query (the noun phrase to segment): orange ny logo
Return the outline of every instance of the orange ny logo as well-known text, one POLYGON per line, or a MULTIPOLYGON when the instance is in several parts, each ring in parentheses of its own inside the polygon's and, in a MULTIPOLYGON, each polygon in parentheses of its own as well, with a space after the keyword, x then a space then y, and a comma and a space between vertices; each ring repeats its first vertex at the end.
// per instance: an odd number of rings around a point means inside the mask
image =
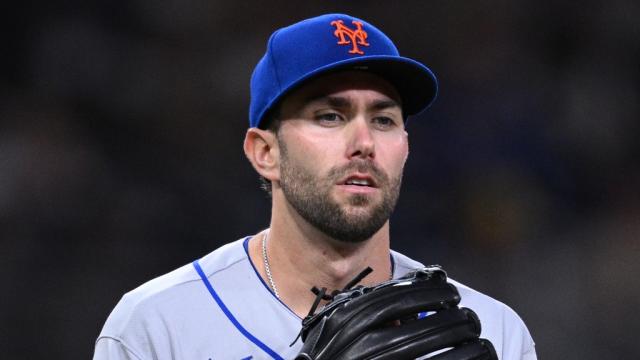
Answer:
POLYGON ((337 44, 342 45, 347 45, 351 43, 352 47, 349 53, 356 54, 365 54, 357 45, 368 46, 370 45, 366 41, 368 35, 362 28, 362 23, 358 21, 351 21, 356 27, 356 29, 351 29, 344 25, 342 20, 331 21, 331 25, 336 27, 334 34, 339 40, 337 44))

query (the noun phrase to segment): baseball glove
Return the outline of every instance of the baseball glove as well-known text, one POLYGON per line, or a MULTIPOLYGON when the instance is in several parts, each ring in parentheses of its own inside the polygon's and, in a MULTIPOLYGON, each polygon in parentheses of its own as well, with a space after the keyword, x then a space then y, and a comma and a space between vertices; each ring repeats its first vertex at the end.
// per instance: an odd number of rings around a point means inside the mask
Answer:
MULTIPOLYGON (((342 291, 334 293, 330 302, 314 314, 320 300, 326 290, 315 290, 317 297, 309 315, 303 320, 301 334, 304 345, 295 360, 386 359, 414 359, 429 355, 429 359, 446 360, 498 360, 496 353, 489 340, 479 338, 481 330, 479 318, 472 310, 458 307, 460 296, 455 286, 448 283, 446 274, 438 265, 415 270, 398 279, 390 280, 371 287, 358 286, 354 288, 350 285, 342 291)), ((349 284, 356 284, 365 275, 360 276, 349 284)))

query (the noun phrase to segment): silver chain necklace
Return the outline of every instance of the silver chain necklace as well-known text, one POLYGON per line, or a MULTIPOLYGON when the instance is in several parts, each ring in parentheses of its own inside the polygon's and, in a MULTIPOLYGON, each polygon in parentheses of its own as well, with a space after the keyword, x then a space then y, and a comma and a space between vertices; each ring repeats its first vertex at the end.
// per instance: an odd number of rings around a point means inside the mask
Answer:
POLYGON ((262 238, 262 253, 263 261, 267 278, 272 289, 275 295, 279 300, 281 298, 280 297, 276 286, 271 273, 270 268, 270 267, 267 255, 266 244, 267 238, 269 234, 270 230, 268 230, 262 238))

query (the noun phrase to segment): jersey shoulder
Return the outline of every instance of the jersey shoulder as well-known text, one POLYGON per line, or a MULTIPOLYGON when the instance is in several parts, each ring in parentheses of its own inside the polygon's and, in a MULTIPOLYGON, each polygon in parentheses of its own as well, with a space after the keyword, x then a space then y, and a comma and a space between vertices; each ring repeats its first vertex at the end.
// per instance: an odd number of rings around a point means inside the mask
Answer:
MULTIPOLYGON (((467 304, 493 312, 498 313, 506 313, 510 317, 517 316, 517 314, 507 305, 485 294, 449 277, 447 281, 457 287, 462 299, 461 305, 467 304)), ((424 267, 423 264, 395 251, 392 251, 392 257, 394 260, 394 277, 399 277, 416 268, 424 267)))
MULTIPOLYGON (((149 344, 153 338, 167 338, 166 333, 171 330, 166 328, 167 323, 174 318, 183 316, 179 313, 196 305, 197 299, 202 298, 203 288, 200 277, 191 263, 181 267, 147 282, 124 295, 110 314, 96 342, 115 342, 134 354, 147 352, 148 349, 139 349, 140 344, 149 344)), ((202 269, 208 275, 220 272, 246 259, 242 243, 243 238, 220 247, 199 260, 202 269)), ((203 297, 208 300, 208 293, 203 297)))
MULTIPOLYGON (((480 318, 482 327, 481 336, 490 340, 503 359, 536 359, 535 345, 527 327, 521 318, 511 307, 500 301, 449 277, 448 282, 456 286, 461 297, 460 306, 472 309, 480 318)), ((412 270, 424 266, 423 264, 397 252, 391 252, 394 260, 394 277, 399 277, 412 270)))
POLYGON ((501 359, 515 359, 532 360, 536 359, 535 344, 527 327, 522 319, 511 307, 496 299, 469 287, 453 279, 449 279, 450 283, 456 286, 461 296, 460 306, 472 309, 479 316, 481 323, 481 337, 487 338, 491 341, 498 352, 502 354, 501 359))

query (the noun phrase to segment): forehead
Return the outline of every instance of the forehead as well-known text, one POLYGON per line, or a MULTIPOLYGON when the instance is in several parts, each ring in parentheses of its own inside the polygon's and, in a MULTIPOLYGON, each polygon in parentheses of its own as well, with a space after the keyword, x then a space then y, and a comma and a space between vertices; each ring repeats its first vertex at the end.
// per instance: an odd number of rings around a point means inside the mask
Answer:
POLYGON ((383 78, 371 73, 360 71, 346 71, 325 75, 317 78, 310 81, 286 96, 281 103, 282 109, 294 104, 300 106, 319 98, 332 95, 351 90, 370 90, 381 94, 381 97, 385 97, 394 101, 401 106, 401 99, 395 87, 383 78))

